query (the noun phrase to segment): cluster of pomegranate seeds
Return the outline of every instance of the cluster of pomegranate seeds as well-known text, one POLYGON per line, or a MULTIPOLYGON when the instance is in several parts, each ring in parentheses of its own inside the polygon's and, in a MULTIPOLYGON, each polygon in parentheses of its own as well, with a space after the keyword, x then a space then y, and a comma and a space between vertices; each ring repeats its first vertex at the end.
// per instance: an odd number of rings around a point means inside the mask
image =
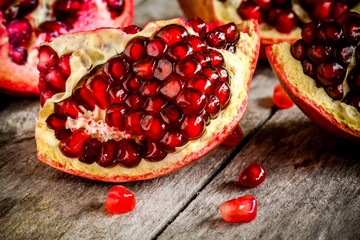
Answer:
POLYGON ((233 199, 229 200, 221 204, 219 209, 222 217, 226 222, 234 223, 249 222, 253 221, 256 217, 258 204, 256 199, 251 195, 245 195, 247 196, 243 196, 233 199))
POLYGON ((281 109, 286 109, 291 107, 295 104, 294 103, 288 95, 280 84, 277 84, 274 88, 272 99, 275 106, 281 109))
MULTIPOLYGON (((215 48, 226 48, 230 45, 234 47, 241 34, 233 22, 206 33, 206 25, 199 18, 188 20, 187 25, 202 36, 192 35, 182 26, 174 24, 165 26, 148 38, 138 36, 130 40, 122 53, 110 59, 91 76, 83 79, 74 90, 72 96, 55 104, 55 113, 49 116, 47 120, 48 127, 54 130, 56 136, 60 141, 59 148, 65 156, 75 158, 85 163, 97 162, 100 166, 111 167, 117 164, 127 167, 136 167, 143 158, 149 161, 159 161, 165 158, 167 154, 175 151, 177 147, 183 147, 187 142, 201 137, 210 121, 218 116, 219 112, 228 106, 231 96, 229 75, 224 66, 224 56, 215 48), (102 118, 86 118, 89 112, 101 112, 102 118), (82 127, 71 127, 70 121, 74 125, 83 122, 82 127), (210 35, 220 36, 219 40, 209 39, 210 35), (90 132, 87 126, 91 128, 94 132, 90 132)), ((64 56, 58 57, 49 46, 43 46, 40 50, 40 61, 38 67, 44 80, 39 84, 45 84, 44 92, 50 90, 54 93, 63 90, 65 77, 59 69, 60 61, 64 56)), ((138 31, 137 27, 131 27, 122 31, 138 31)))
POLYGON ((125 187, 120 185, 116 185, 111 188, 106 199, 105 203, 105 207, 108 212, 112 214, 122 214, 130 212, 135 208, 136 204, 136 200, 134 195, 130 190, 125 187))
POLYGON ((284 33, 288 33, 297 27, 298 23, 298 18, 292 9, 292 4, 291 0, 246 0, 241 2, 240 6, 238 7, 237 11, 241 18, 245 20, 254 18, 258 20, 259 24, 265 22, 269 25, 273 27, 278 31, 284 33))
MULTIPOLYGON (((291 48, 291 52, 293 57, 302 63, 304 73, 315 80, 318 86, 323 87, 327 94, 334 100, 343 100, 345 94, 343 84, 350 61, 353 53, 360 40, 360 14, 353 12, 346 12, 337 18, 337 20, 331 19, 321 21, 311 22, 304 25, 301 32, 302 38, 293 44, 291 48)), ((348 84, 350 88, 347 99, 351 99, 360 95, 358 90, 360 81, 352 80, 358 78, 357 70, 354 70, 352 74, 348 76, 348 84)), ((350 104, 358 108, 358 101, 348 100, 350 104)))
POLYGON ((240 184, 246 187, 255 187, 261 184, 266 178, 266 172, 264 168, 260 163, 256 162, 252 162, 241 171, 238 176, 238 180, 240 184))

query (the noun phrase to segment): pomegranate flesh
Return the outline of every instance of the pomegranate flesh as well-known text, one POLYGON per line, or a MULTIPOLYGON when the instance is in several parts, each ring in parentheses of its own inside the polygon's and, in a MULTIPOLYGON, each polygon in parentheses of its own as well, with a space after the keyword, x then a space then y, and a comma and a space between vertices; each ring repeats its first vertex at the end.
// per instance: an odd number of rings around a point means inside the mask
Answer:
POLYGON ((19 1, 6 1, 0 4, 0 37, 1 41, 0 48, 0 92, 15 95, 39 95, 38 83, 39 73, 36 68, 38 60, 37 58, 39 45, 43 42, 48 42, 60 35, 67 33, 93 29, 101 27, 119 27, 126 26, 132 23, 133 15, 133 0, 116 1, 110 0, 105 1, 87 0, 23 0, 19 1))
POLYGON ((97 180, 120 182, 153 178, 176 170, 196 160, 222 142, 238 124, 247 104, 247 93, 257 60, 259 49, 258 25, 253 21, 247 21, 239 25, 230 23, 207 32, 193 24, 194 20, 175 19, 148 23, 144 29, 134 34, 129 34, 119 29, 103 29, 60 36, 40 47, 38 68, 40 72, 41 107, 36 132, 38 156, 41 161, 69 173, 97 180), (207 39, 215 33, 225 36, 223 40, 207 39), (227 50, 227 46, 233 46, 232 51, 227 50), (203 63, 200 58, 210 59, 203 63), (225 44, 217 45, 224 40, 225 44))

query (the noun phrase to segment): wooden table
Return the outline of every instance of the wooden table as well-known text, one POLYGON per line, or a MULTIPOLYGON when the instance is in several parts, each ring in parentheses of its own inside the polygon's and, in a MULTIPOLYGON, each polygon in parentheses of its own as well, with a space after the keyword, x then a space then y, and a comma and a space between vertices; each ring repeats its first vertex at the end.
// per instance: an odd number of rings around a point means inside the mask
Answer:
MULTIPOLYGON (((158 179, 123 184, 135 193, 137 200, 137 207, 133 212, 123 215, 110 215, 105 211, 104 202, 110 188, 113 184, 92 181, 73 176, 48 167, 37 160, 34 130, 39 104, 38 98, 14 98, 2 95, 0 109, 0 239, 220 239, 360 239, 360 145, 331 135, 314 124, 296 107, 286 110, 278 110, 274 108, 271 99, 273 88, 277 81, 267 62, 259 62, 251 87, 249 105, 241 124, 245 137, 238 147, 219 147, 195 163, 177 172, 158 179), (259 201, 258 216, 253 222, 244 224, 228 224, 221 219, 218 208, 223 201, 247 194, 253 194, 259 201), (242 188, 237 182, 237 174, 244 166, 253 161, 262 163, 268 174, 266 181, 255 189, 242 188)), ((176 1, 144 0, 136 2, 136 24, 142 25, 149 20, 172 18, 183 15, 176 1)))

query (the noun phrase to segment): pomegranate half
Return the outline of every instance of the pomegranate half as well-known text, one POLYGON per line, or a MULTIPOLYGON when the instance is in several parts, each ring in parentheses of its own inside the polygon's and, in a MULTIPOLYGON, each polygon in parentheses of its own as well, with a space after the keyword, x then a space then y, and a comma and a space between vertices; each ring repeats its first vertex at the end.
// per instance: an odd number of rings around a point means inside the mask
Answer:
POLYGON ((360 14, 352 12, 342 14, 337 20, 331 19, 324 21, 315 22, 310 22, 304 26, 302 34, 303 38, 297 41, 292 46, 288 43, 281 43, 266 47, 266 53, 269 61, 276 75, 286 91, 299 108, 312 120, 320 126, 337 135, 356 141, 360 141, 360 32, 360 14))
POLYGON ((360 10, 360 2, 355 6, 356 1, 338 0, 322 0, 316 1, 300 0, 296 1, 286 0, 207 0, 200 1, 183 0, 178 1, 186 16, 191 17, 198 16, 208 23, 212 23, 216 25, 228 22, 241 22, 242 20, 253 19, 258 20, 260 27, 260 34, 262 47, 261 56, 264 52, 263 51, 267 45, 279 43, 284 41, 292 43, 296 41, 300 36, 301 26, 305 23, 311 20, 322 20, 331 17, 337 17, 342 13, 351 9, 358 11, 360 10))
POLYGON ((42 42, 51 40, 55 37, 65 33, 94 29, 100 27, 120 27, 132 24, 133 18, 133 0, 116 1, 110 0, 23 0, 18 1, 12 0, 2 0, 0 5, 0 92, 13 95, 28 96, 34 96, 39 94, 38 85, 38 80, 39 74, 36 68, 37 63, 38 47, 42 42))
POLYGON ((172 172, 198 159, 222 142, 237 125, 247 105, 249 87, 257 62, 260 44, 259 31, 256 21, 245 21, 238 26, 232 22, 207 32, 207 26, 200 18, 186 20, 180 19, 152 22, 147 24, 143 30, 137 27, 123 29, 104 29, 63 35, 41 46, 38 67, 42 75, 52 75, 47 79, 39 79, 42 86, 42 103, 36 128, 36 140, 39 160, 58 169, 79 176, 102 181, 121 182, 150 179, 172 172), (68 72, 66 81, 51 69, 68 72), (60 61, 65 58, 70 61, 60 61))

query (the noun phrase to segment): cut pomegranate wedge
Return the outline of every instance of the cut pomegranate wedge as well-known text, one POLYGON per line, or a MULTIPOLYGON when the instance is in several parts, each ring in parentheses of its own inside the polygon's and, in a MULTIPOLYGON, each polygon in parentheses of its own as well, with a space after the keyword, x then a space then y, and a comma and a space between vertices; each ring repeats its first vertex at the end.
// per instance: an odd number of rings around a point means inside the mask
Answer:
POLYGON ((283 43, 270 46, 266 49, 266 54, 273 69, 286 91, 299 108, 311 119, 322 127, 337 135, 358 141, 360 140, 360 48, 360 14, 354 13, 344 13, 337 20, 331 19, 324 21, 320 21, 315 24, 311 22, 304 26, 302 34, 303 38, 299 40, 291 46, 289 43, 283 43), (308 31, 311 27, 313 31, 308 31))
MULTIPOLYGON (((41 93, 41 107, 36 129, 38 159, 54 167, 73 174, 102 181, 121 182, 154 178, 174 171, 196 160, 221 143, 237 125, 247 105, 247 94, 257 61, 260 43, 257 23, 253 21, 246 21, 239 25, 230 23, 208 32, 204 23, 200 18, 186 20, 178 19, 148 23, 144 29, 134 34, 129 34, 119 29, 106 29, 63 35, 40 47, 39 65, 40 75, 49 77, 40 77, 41 93), (52 69, 59 72, 70 69, 70 75, 59 77, 52 69), (213 35, 222 36, 217 40, 207 38, 213 35)), ((131 27, 124 31, 133 32, 135 28, 131 27)))
POLYGON ((260 29, 261 43, 264 50, 266 45, 273 44, 285 41, 292 43, 296 41, 300 36, 300 28, 303 24, 312 20, 322 20, 331 17, 337 17, 342 13, 351 9, 360 12, 360 3, 355 3, 358 1, 336 0, 326 0, 314 1, 300 0, 296 1, 286 0, 240 0, 236 1, 228 0, 205 0, 201 1, 185 0, 178 0, 178 1, 186 16, 191 17, 197 16, 203 19, 205 22, 217 25, 229 22, 238 22, 249 19, 256 19, 260 25, 260 29))
POLYGON ((123 27, 132 24, 133 16, 133 0, 102 0, 100 1, 92 0, 22 0, 18 1, 6 0, 2 0, 0 7, 0 92, 15 95, 25 95, 30 96, 39 94, 38 85, 39 74, 36 68, 39 45, 45 41, 50 41, 55 37, 65 33, 89 30, 101 27, 123 27))

